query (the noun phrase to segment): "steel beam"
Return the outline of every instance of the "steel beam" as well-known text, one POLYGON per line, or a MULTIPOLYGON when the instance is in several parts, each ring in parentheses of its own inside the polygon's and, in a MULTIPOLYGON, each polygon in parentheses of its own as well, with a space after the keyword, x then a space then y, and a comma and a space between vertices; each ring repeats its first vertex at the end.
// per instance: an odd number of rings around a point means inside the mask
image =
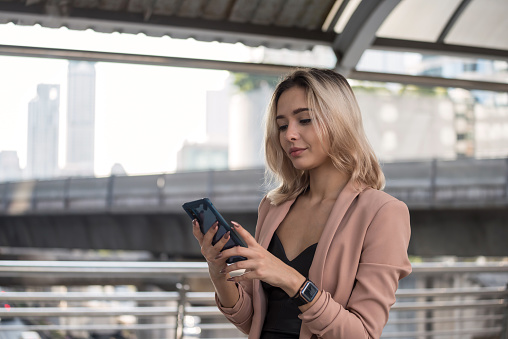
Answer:
POLYGON ((388 50, 402 52, 412 52, 425 54, 444 55, 466 58, 477 58, 499 60, 508 60, 508 50, 458 45, 407 40, 386 38, 376 38, 369 48, 380 50, 388 50))
POLYGON ((370 81, 387 82, 407 84, 420 86, 435 87, 445 87, 460 88, 472 90, 483 90, 499 92, 508 92, 508 83, 493 82, 472 80, 444 78, 440 77, 422 76, 406 75, 402 74, 386 73, 360 71, 352 70, 349 77, 352 79, 370 81))
MULTIPOLYGON (((106 62, 177 67, 223 70, 234 72, 240 72, 280 76, 293 70, 295 66, 271 64, 224 61, 161 56, 131 54, 90 51, 81 51, 62 49, 20 46, 0 45, 0 55, 57 59, 74 60, 82 60, 96 62, 106 62)), ((508 92, 508 84, 504 83, 459 79, 453 79, 447 78, 371 72, 350 70, 349 79, 385 82, 392 82, 425 86, 453 87, 469 89, 508 92)))
POLYGON ((333 17, 327 27, 325 28, 327 32, 333 32, 335 27, 337 23, 344 11, 350 1, 351 0, 343 0, 342 2, 337 9, 333 16, 333 17))
POLYGON ((375 39, 377 31, 386 18, 399 3, 401 0, 381 0, 379 1, 362 1, 357 8, 346 25, 343 31, 332 44, 332 47, 337 56, 338 61, 336 65, 337 70, 348 77, 350 71, 355 68, 365 50, 369 48, 375 39))
POLYGON ((458 6, 449 20, 437 39, 437 43, 444 43, 445 38, 453 27, 456 22, 459 18, 463 11, 464 11, 471 1, 472 0, 462 0, 462 1, 458 6))
POLYGON ((88 51, 82 51, 63 49, 5 45, 0 45, 0 55, 43 58, 74 60, 81 60, 95 62, 106 62, 136 64, 192 68, 204 69, 225 70, 233 72, 241 72, 262 74, 279 76, 290 71, 294 66, 270 64, 222 61, 217 60, 185 58, 164 56, 144 55, 134 54, 88 51))

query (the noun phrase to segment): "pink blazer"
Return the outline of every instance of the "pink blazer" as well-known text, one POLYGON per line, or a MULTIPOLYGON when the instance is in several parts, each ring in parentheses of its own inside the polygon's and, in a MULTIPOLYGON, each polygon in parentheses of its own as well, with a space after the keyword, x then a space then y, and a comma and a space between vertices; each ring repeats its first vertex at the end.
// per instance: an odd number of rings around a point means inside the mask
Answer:
MULTIPOLYGON (((331 212, 319 241, 309 273, 309 277, 323 292, 314 305, 298 316, 303 320, 299 338, 359 339, 364 338, 379 338, 388 319, 389 310, 395 301, 395 292, 398 286, 398 281, 411 272, 411 265, 408 259, 407 250, 410 238, 410 225, 408 209, 404 203, 379 190, 362 187, 357 191, 350 181, 339 196, 331 212)), ((238 284, 240 299, 233 308, 223 308, 217 300, 218 307, 227 318, 243 332, 249 335, 249 339, 259 338, 266 313, 266 298, 259 279, 238 284)), ((287 214, 294 200, 288 201, 278 206, 272 206, 266 197, 260 202, 255 238, 266 249, 275 231, 287 214)))

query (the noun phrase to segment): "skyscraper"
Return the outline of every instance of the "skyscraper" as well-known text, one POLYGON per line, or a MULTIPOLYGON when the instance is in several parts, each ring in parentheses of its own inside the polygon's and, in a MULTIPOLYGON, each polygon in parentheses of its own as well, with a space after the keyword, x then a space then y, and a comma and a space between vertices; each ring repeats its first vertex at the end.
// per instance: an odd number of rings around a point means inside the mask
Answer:
POLYGON ((0 151, 0 182, 5 181, 9 181, 20 180, 22 175, 18 155, 16 151, 0 151))
POLYGON ((231 85, 227 83, 224 89, 217 91, 208 91, 206 97, 206 142, 196 143, 185 141, 177 156, 177 171, 224 170, 228 168, 228 150, 229 128, 228 124, 229 104, 229 100, 231 89, 231 85))
POLYGON ((58 150, 60 85, 44 84, 37 85, 37 97, 29 102, 28 117, 28 132, 27 155, 27 173, 30 178, 50 178, 58 175, 58 150))
POLYGON ((261 168, 265 165, 264 156, 264 128, 263 117, 274 89, 267 82, 263 82, 253 89, 235 94, 231 99, 229 121, 230 127, 229 140, 229 167, 232 169, 261 168))
POLYGON ((94 155, 95 111, 95 66, 93 62, 79 61, 69 61, 68 76, 68 97, 67 120, 67 138, 65 174, 76 176, 94 176, 94 155))

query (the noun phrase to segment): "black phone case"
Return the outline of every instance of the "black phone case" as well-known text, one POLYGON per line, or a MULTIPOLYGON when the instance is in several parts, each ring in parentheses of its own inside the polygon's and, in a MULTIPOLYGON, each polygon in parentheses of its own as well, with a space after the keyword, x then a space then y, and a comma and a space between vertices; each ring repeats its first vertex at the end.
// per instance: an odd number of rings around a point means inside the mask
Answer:
MULTIPOLYGON (((201 232, 205 234, 215 221, 219 221, 219 228, 212 242, 214 246, 226 232, 229 231, 231 238, 226 244, 223 249, 227 249, 236 246, 248 247, 245 242, 229 224, 225 220, 208 198, 204 198, 183 204, 182 207, 192 220, 197 219, 200 225, 201 232), (208 225, 204 225, 204 217, 202 218, 198 215, 201 208, 204 211, 208 211, 212 213, 215 220, 211 221, 209 219, 208 225)), ((226 263, 231 263, 242 260, 247 260, 244 257, 236 256, 227 259, 226 263)))

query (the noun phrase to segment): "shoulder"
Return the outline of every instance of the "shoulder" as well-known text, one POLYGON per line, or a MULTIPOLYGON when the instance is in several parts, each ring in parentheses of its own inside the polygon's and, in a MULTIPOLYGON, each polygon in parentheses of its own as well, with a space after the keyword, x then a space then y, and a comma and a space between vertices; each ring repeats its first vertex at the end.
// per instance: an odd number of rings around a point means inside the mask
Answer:
POLYGON ((376 230, 392 234, 401 232, 406 235, 408 241, 410 234, 410 217, 408 208, 405 203, 388 194, 385 192, 370 188, 366 188, 363 192, 359 194, 359 199, 358 201, 362 211, 368 216, 368 231, 372 233, 376 230))
POLYGON ((403 209, 407 210, 407 207, 405 203, 390 195, 383 191, 382 191, 368 187, 362 190, 358 195, 358 205, 363 207, 367 207, 372 210, 377 211, 381 209, 403 209))
POLYGON ((382 191, 370 188, 366 188, 358 194, 354 210, 355 213, 367 226, 376 220, 383 220, 391 223, 398 220, 405 224, 409 224, 409 210, 405 203, 382 191))

